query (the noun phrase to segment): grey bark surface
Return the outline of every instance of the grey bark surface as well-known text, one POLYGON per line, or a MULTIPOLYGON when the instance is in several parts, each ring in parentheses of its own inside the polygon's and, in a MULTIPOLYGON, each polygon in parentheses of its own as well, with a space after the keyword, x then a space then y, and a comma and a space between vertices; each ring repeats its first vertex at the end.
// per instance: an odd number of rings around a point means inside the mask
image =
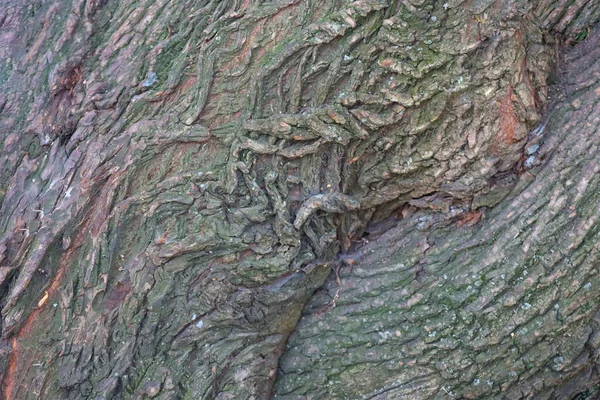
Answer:
POLYGON ((281 398, 569 398, 597 385, 597 335, 598 161, 599 40, 592 25, 600 19, 600 4, 594 1, 456 0, 263 1, 69 0, 23 2, 0 0, 0 372, 4 399, 281 398))

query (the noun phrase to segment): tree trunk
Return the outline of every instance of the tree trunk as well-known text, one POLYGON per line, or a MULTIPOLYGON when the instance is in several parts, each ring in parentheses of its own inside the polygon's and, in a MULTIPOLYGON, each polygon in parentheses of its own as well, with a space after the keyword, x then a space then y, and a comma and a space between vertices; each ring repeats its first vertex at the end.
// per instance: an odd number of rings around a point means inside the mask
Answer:
POLYGON ((597 369, 600 315, 598 180, 600 149, 600 39, 592 27, 600 18, 600 5, 597 1, 511 0, 324 0, 179 0, 65 0, 24 2, 0 0, 0 295, 1 305, 0 370, 4 399, 197 399, 477 398, 568 398, 590 394, 600 379, 597 369))

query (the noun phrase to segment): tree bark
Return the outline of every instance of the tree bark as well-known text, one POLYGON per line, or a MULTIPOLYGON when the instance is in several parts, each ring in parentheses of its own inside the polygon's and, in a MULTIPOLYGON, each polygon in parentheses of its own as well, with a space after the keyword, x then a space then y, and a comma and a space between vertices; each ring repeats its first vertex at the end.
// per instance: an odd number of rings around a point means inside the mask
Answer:
POLYGON ((455 0, 265 1, 69 0, 20 2, 3 0, 0 9, 0 295, 1 304, 0 371, 4 399, 255 398, 567 398, 590 391, 597 383, 598 263, 598 118, 600 38, 594 32, 600 9, 595 1, 455 0))
POLYGON ((438 216, 419 211, 398 221, 388 231, 369 233, 377 238, 354 252, 343 254, 336 279, 330 278, 309 303, 281 361, 281 373, 275 390, 282 398, 371 398, 375 399, 422 398, 541 398, 571 399, 598 384, 599 314, 598 296, 599 276, 598 176, 600 161, 598 126, 600 119, 600 39, 599 35, 564 54, 561 84, 553 90, 557 104, 549 110, 547 120, 529 137, 541 146, 529 155, 536 166, 522 173, 504 200, 491 209, 455 216, 452 211, 438 216), (325 310, 335 292, 335 307, 325 310))

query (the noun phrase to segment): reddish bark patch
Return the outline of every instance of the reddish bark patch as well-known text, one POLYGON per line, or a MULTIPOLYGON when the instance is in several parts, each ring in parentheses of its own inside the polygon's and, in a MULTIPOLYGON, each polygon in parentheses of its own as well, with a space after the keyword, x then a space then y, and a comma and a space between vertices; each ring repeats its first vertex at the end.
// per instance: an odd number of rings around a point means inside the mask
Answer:
POLYGON ((247 55, 258 34, 264 26, 265 20, 258 22, 251 32, 249 36, 246 40, 244 46, 238 55, 228 64, 229 70, 233 70, 239 66, 247 55))
POLYGON ((123 282, 118 282, 113 286, 109 290, 107 294, 104 299, 104 311, 107 315, 111 311, 119 307, 123 302, 131 291, 132 287, 130 282, 131 281, 127 280, 123 282))
POLYGON ((518 121, 513 104, 513 88, 509 87, 508 93, 499 99, 498 104, 499 114, 500 112, 499 121, 499 125, 498 144, 512 144, 514 141, 515 132, 518 121))
POLYGON ((393 59, 387 58, 389 59, 385 59, 380 62, 380 65, 385 68, 389 68, 393 65, 395 61, 393 59))
POLYGON ((73 90, 81 80, 83 75, 83 71, 81 65, 77 64, 70 68, 57 80, 58 90, 62 90, 72 93, 73 90))
POLYGON ((470 211, 460 216, 458 222, 457 221, 457 226, 468 226, 466 227, 472 226, 478 223, 481 219, 483 214, 482 211, 470 211))
POLYGON ((179 88, 182 93, 187 91, 188 90, 192 87, 195 87, 197 81, 197 77, 196 76, 192 76, 187 79, 183 83, 179 88))
POLYGON ((17 342, 16 338, 11 338, 11 346, 12 350, 6 375, 3 384, 4 394, 6 400, 10 400, 12 398, 12 394, 14 387, 14 377, 16 372, 18 360, 17 359, 18 342, 17 342))

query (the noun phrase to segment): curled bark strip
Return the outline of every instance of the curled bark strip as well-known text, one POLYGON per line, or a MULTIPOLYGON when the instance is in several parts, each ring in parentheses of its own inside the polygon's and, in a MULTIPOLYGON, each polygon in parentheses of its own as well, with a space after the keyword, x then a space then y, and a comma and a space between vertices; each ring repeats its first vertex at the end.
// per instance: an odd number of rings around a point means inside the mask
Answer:
POLYGON ((309 218, 318 210, 322 210, 331 213, 341 213, 358 210, 360 207, 360 202, 344 194, 337 192, 332 193, 318 194, 311 197, 304 202, 297 213, 294 222, 294 227, 299 230, 309 218))

